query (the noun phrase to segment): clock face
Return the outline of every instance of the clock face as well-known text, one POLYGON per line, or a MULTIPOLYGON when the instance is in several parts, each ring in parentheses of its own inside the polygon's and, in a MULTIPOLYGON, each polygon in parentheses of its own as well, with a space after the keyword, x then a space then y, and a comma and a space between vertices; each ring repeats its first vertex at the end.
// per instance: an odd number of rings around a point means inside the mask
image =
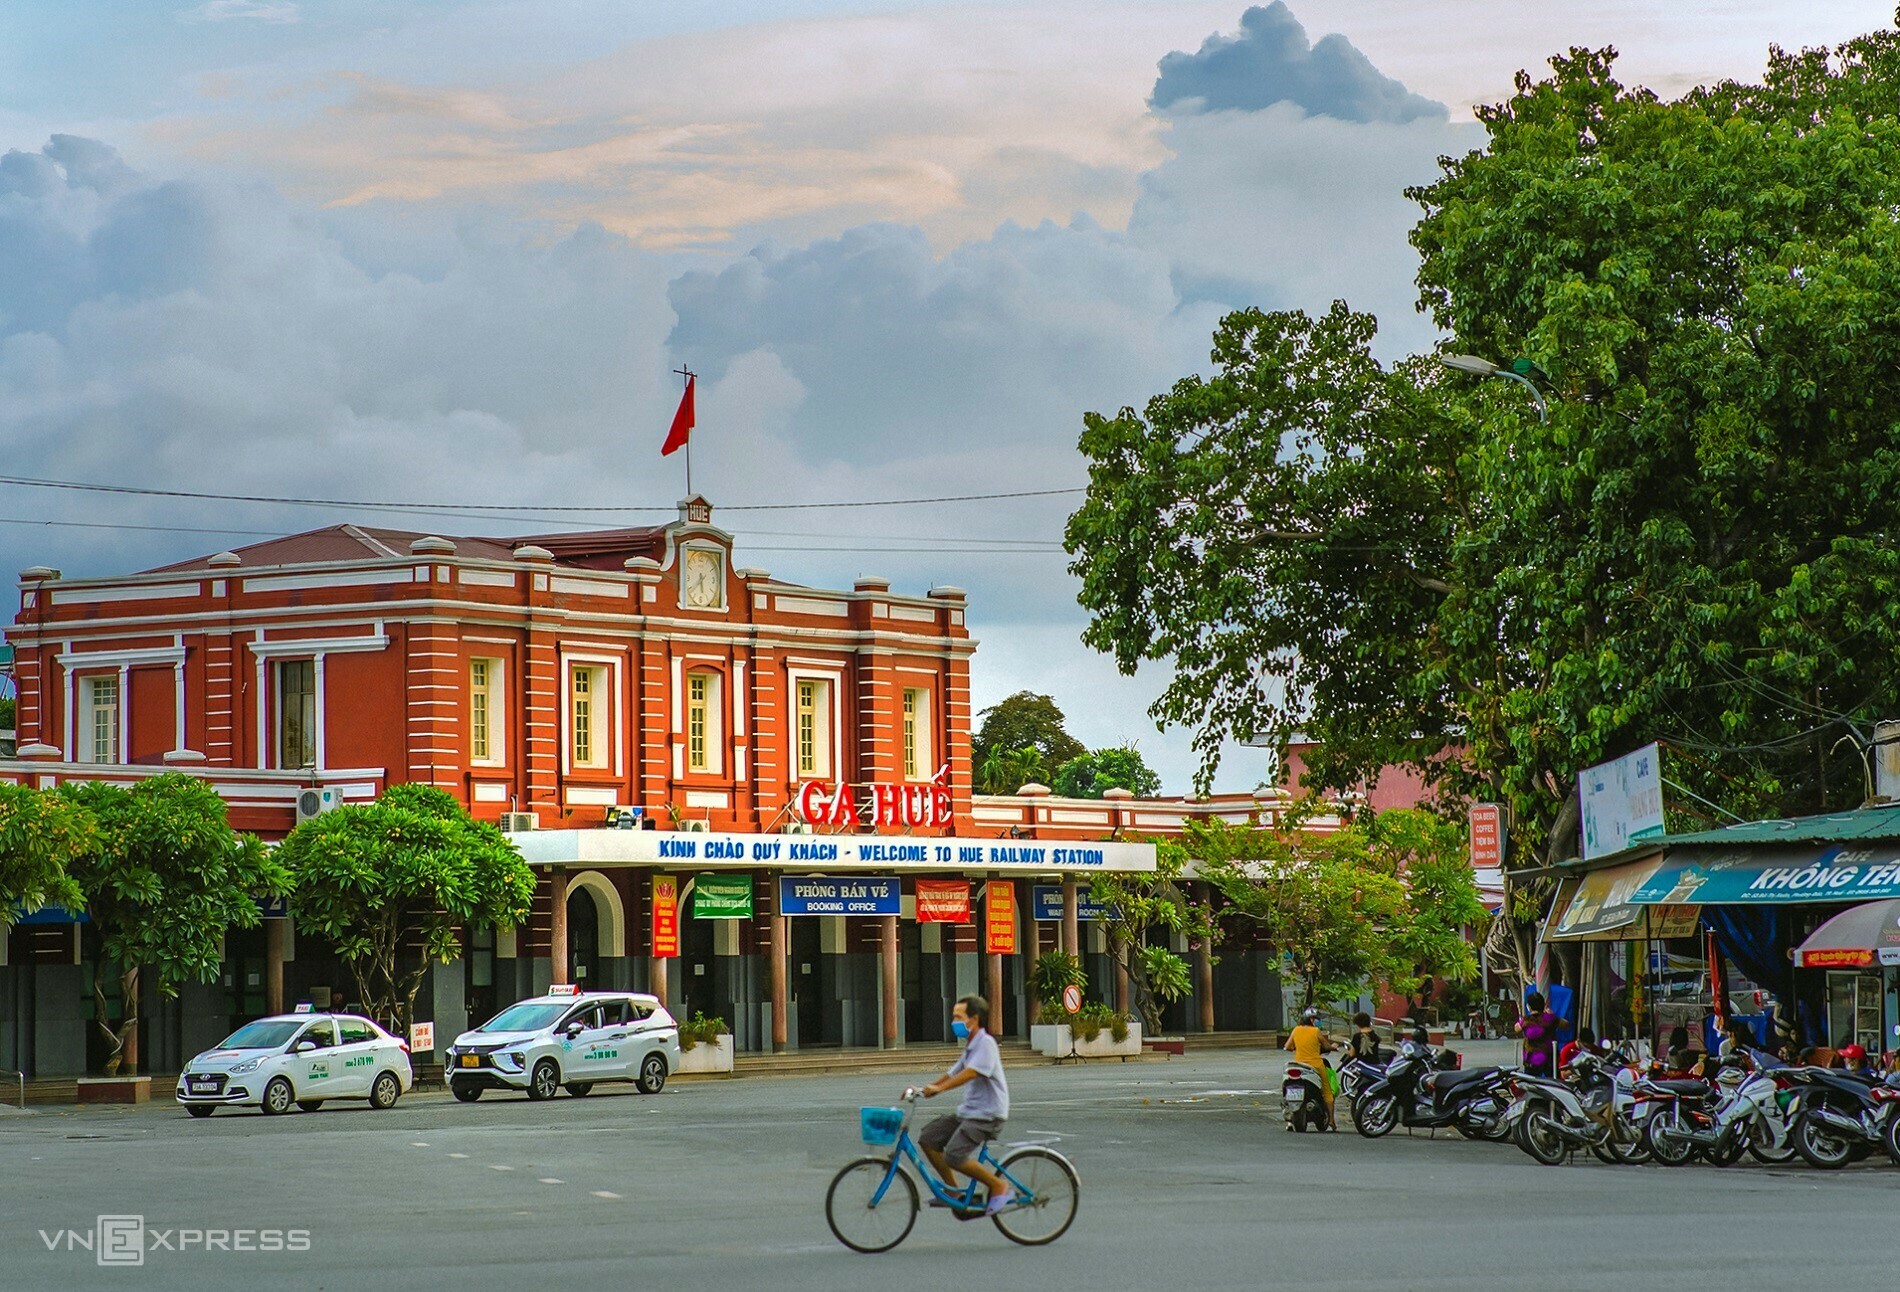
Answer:
POLYGON ((718 553, 700 550, 689 550, 685 557, 684 582, 685 599, 688 605, 698 608, 715 608, 722 604, 722 559, 718 553))

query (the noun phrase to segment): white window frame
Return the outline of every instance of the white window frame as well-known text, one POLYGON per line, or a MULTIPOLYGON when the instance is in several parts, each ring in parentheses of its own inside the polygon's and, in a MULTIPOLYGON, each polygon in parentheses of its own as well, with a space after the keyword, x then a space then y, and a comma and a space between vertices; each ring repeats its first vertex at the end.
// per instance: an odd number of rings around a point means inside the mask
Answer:
POLYGON ((724 774, 728 720, 724 709, 725 679, 723 672, 709 668, 698 667, 684 669, 681 683, 683 764, 686 774, 700 776, 719 776, 724 774), (695 767, 692 760, 692 736, 691 731, 693 708, 691 690, 694 678, 706 678, 707 692, 704 702, 707 728, 705 734, 705 766, 695 767))
POLYGON ((787 764, 794 784, 806 779, 831 780, 838 777, 843 764, 840 754, 840 742, 843 725, 843 669, 837 671, 804 667, 792 667, 788 669, 788 693, 792 698, 792 719, 787 764), (827 768, 825 776, 807 777, 799 773, 796 721, 796 699, 798 683, 803 680, 818 681, 827 687, 830 699, 823 764, 827 768))
POLYGON ((563 770, 604 771, 614 766, 615 744, 613 665, 609 662, 568 657, 563 660, 563 770), (584 673, 588 679, 588 726, 589 756, 585 762, 577 756, 576 681, 584 673))
POLYGON ((830 702, 835 693, 835 683, 831 678, 808 674, 793 677, 791 684, 793 700, 793 742, 792 759, 796 780, 830 781, 835 765, 835 706, 830 702), (803 724, 805 715, 799 693, 806 686, 814 687, 813 726, 813 760, 809 767, 803 762, 803 724))
POLYGON ((497 767, 506 766, 508 743, 506 720, 506 664, 504 659, 491 656, 473 655, 468 658, 468 710, 470 762, 472 766, 497 767), (487 674, 480 705, 486 723, 489 751, 486 755, 477 755, 475 751, 476 717, 478 698, 474 675, 477 665, 485 666, 487 674))
POLYGON ((75 761, 104 765, 121 764, 126 761, 126 741, 125 672, 87 676, 79 679, 81 714, 79 730, 84 756, 75 761), (109 713, 109 726, 103 745, 100 738, 99 721, 102 712, 109 713), (111 688, 112 699, 108 705, 101 705, 98 692, 105 687, 111 688))
POLYGON ((933 778, 933 765, 935 761, 933 715, 934 711, 933 694, 929 687, 908 686, 901 688, 899 722, 900 761, 904 780, 914 782, 927 782, 933 778), (905 714, 906 705, 911 711, 905 714))
POLYGON ((300 770, 304 768, 319 768, 323 765, 322 714, 324 705, 323 668, 321 657, 286 656, 272 661, 271 677, 274 718, 270 748, 271 761, 279 770, 300 770), (288 766, 284 760, 286 707, 283 668, 291 664, 309 664, 311 671, 312 715, 308 734, 311 750, 311 762, 288 766))

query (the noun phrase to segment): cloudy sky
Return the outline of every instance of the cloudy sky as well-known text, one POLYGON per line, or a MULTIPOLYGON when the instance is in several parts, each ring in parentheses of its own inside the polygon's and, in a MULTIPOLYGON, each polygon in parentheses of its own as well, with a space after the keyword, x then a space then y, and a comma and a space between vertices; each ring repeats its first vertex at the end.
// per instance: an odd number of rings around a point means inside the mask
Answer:
MULTIPOLYGON (((0 476, 205 492, 438 506, 430 514, 111 495, 0 484, 0 569, 47 563, 79 575, 130 570, 346 518, 454 534, 555 529, 553 506, 599 506, 588 525, 649 521, 684 491, 678 460, 657 457, 683 362, 702 374, 694 475, 751 563, 808 584, 880 573, 911 589, 952 582, 972 592, 979 705, 1024 687, 1054 693, 1088 744, 1136 741, 1176 791, 1193 769, 1185 733, 1156 734, 1143 712, 1161 677, 1122 678, 1076 642, 1082 620, 1058 541, 1074 496, 868 508, 738 509, 1071 488, 1086 478, 1074 446, 1083 412, 1139 403, 1205 361, 1217 317, 1238 305, 1320 308, 1337 296, 1380 315, 1388 355, 1431 347, 1433 330, 1415 314, 1404 185, 1431 178, 1437 156, 1476 145, 1471 106, 1507 97, 1513 73, 1573 44, 1618 46, 1623 78, 1667 92, 1759 70, 1766 47, 1830 43, 1892 23, 1893 0, 1531 4, 1484 0, 1304 0, 1262 8, 1168 0, 948 4, 919 0, 205 0, 6 0, 0 32, 0 476), (517 507, 502 523, 453 514, 455 503, 517 507)), ((1221 786, 1249 789, 1266 770, 1259 753, 1241 750, 1223 766, 1221 786)))

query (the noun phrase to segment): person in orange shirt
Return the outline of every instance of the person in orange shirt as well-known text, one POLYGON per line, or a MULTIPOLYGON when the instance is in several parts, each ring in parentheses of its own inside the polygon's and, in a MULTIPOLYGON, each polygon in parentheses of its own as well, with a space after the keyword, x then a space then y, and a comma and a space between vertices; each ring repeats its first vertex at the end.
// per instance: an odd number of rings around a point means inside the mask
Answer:
POLYGON ((1301 1023, 1291 1031, 1283 1047, 1294 1051, 1294 1061, 1319 1073, 1328 1115, 1329 1127, 1336 1130, 1335 1098, 1336 1084, 1334 1075, 1323 1053, 1335 1047, 1318 1026, 1319 1017, 1316 1009, 1310 1008, 1303 1011, 1301 1023))

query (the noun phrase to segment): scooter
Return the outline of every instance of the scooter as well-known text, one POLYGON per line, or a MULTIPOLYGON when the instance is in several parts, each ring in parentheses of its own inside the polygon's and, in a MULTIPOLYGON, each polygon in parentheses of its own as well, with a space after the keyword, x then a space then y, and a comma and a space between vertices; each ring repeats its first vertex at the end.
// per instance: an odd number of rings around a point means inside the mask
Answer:
POLYGON ((1325 1131, 1332 1129, 1323 1089, 1325 1074, 1309 1065, 1293 1063, 1286 1069, 1282 1091, 1282 1100, 1286 1130, 1290 1132, 1325 1131))
POLYGON ((1784 1114, 1778 1102, 1779 1087, 1774 1076, 1758 1068, 1748 1069, 1730 1062, 1717 1075, 1713 1091, 1701 1081, 1648 1083, 1643 1095, 1659 1105, 1646 1121, 1645 1143, 1659 1165, 1682 1166, 1697 1154, 1716 1166, 1730 1166, 1747 1150, 1764 1162, 1785 1162, 1794 1152, 1784 1114), (1712 1093, 1716 1103, 1707 1103, 1712 1093))
POLYGON ((1605 1056, 1586 1051, 1575 1056, 1567 1070, 1575 1084, 1518 1072, 1507 1078, 1513 1098, 1501 1122, 1526 1154, 1544 1165, 1557 1165, 1578 1148, 1588 1148, 1605 1163, 1628 1164, 1642 1160, 1642 1145, 1628 1115, 1628 1094, 1620 1095, 1609 1067, 1622 1056, 1605 1056))
POLYGON ((1886 1084, 1873 1074, 1809 1067, 1789 1070, 1788 1077, 1795 1088, 1787 1109, 1792 1121, 1792 1142, 1799 1155, 1815 1168, 1838 1169, 1887 1144, 1889 1124, 1898 1115, 1896 1100, 1889 1095, 1876 1099, 1873 1092, 1886 1084))
POLYGON ((1364 1088, 1353 1101, 1351 1113, 1356 1131, 1365 1138, 1379 1138, 1399 1126, 1430 1129, 1453 1128, 1470 1138, 1499 1139, 1505 1137, 1499 1121, 1506 1105, 1503 1069, 1492 1067, 1467 1070, 1439 1070, 1429 1047, 1408 1039, 1401 1043, 1398 1054, 1379 1077, 1364 1088))

